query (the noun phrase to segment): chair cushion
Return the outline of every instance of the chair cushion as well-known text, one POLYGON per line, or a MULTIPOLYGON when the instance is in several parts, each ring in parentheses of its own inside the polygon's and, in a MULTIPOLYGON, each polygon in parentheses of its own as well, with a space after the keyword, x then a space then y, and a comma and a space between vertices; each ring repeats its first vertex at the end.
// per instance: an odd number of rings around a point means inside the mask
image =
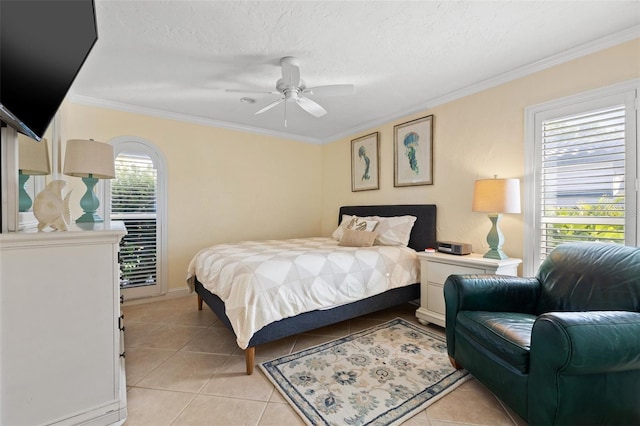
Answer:
POLYGON ((472 338, 486 349, 523 374, 527 374, 529 369, 529 357, 532 327, 536 319, 536 315, 508 312, 464 311, 460 311, 457 316, 457 326, 459 331, 472 338))

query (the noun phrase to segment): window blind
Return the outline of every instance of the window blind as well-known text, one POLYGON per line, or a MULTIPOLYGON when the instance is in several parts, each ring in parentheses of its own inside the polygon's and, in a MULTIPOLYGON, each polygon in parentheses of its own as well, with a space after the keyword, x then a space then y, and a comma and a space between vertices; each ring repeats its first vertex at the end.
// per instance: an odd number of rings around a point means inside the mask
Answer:
POLYGON ((121 288, 156 284, 157 278, 157 217, 156 213, 157 199, 157 171, 154 167, 152 160, 147 156, 122 153, 118 155, 115 161, 116 178, 111 182, 111 220, 119 220, 124 222, 128 233, 122 240, 120 250, 121 288))
POLYGON ((624 244, 625 220, 625 107, 622 105, 542 122, 542 128, 540 189, 541 239, 541 260, 559 243, 582 241, 597 241, 624 244))

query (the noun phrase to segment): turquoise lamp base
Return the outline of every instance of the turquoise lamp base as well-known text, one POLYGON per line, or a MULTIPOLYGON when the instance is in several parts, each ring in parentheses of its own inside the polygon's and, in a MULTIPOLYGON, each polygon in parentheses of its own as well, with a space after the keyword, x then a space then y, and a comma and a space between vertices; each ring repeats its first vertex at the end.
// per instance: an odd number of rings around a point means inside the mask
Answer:
POLYGON ((490 250, 485 253, 483 257, 485 258, 503 260, 503 259, 507 259, 510 257, 504 253, 505 252, 500 249, 496 248, 497 249, 491 248, 490 249, 490 250))
POLYGON ((97 213, 93 212, 85 212, 83 215, 76 219, 76 223, 97 223, 104 222, 104 221, 97 213))
POLYGON ((19 172, 19 212, 27 212, 31 208, 32 204, 32 200, 26 190, 25 187, 30 175, 24 174, 20 171, 19 172))
POLYGON ((83 215, 76 219, 76 223, 98 223, 104 221, 96 212, 100 204, 98 199, 94 192, 94 188, 98 181, 98 179, 89 175, 89 177, 83 177, 82 180, 86 185, 87 189, 80 201, 80 205, 84 211, 83 215))
POLYGON ((498 226, 498 223, 502 215, 500 214, 489 214, 488 216, 492 223, 492 227, 487 236, 487 242, 490 248, 490 250, 485 253, 483 257, 493 259, 498 259, 500 260, 510 258, 502 250, 502 246, 504 242, 504 237, 498 226))

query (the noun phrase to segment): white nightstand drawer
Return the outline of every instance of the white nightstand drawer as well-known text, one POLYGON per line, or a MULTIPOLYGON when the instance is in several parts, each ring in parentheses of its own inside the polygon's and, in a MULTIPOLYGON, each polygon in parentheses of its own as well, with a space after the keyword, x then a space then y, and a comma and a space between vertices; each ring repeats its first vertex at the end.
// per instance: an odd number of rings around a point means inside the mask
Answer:
POLYGON ((448 276, 454 274, 480 274, 484 272, 484 270, 456 265, 453 265, 435 262, 429 262, 426 272, 427 274, 427 281, 430 282, 443 284, 448 276))
POLYGON ((445 313, 445 301, 444 296, 443 289, 442 285, 433 285, 432 283, 428 283, 426 288, 427 292, 427 310, 435 312, 444 315, 445 313))
POLYGON ((488 274, 517 275, 517 266, 521 263, 521 259, 510 258, 502 260, 486 259, 480 254, 471 254, 462 256, 440 253, 418 253, 421 266, 421 295, 420 299, 421 305, 416 312, 416 316, 422 324, 433 323, 445 327, 445 321, 446 305, 444 297, 443 286, 448 276, 456 274, 488 274))

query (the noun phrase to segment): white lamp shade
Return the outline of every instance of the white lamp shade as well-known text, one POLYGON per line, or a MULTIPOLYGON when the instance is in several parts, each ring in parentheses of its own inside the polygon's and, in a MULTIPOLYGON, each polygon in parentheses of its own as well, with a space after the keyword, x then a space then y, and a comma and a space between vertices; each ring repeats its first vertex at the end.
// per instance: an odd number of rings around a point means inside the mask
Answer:
POLYGON ((63 174, 78 177, 89 177, 90 174, 93 178, 104 179, 110 179, 115 177, 114 154, 113 146, 105 143, 89 140, 72 139, 67 141, 63 174))
POLYGON ((477 180, 475 184, 472 210, 476 212, 499 213, 521 213, 520 202, 520 181, 517 179, 485 179, 483 180, 477 180))
POLYGON ((40 142, 18 133, 19 153, 18 151, 19 161, 18 168, 23 175, 47 175, 51 173, 48 147, 47 140, 43 138, 40 142))

